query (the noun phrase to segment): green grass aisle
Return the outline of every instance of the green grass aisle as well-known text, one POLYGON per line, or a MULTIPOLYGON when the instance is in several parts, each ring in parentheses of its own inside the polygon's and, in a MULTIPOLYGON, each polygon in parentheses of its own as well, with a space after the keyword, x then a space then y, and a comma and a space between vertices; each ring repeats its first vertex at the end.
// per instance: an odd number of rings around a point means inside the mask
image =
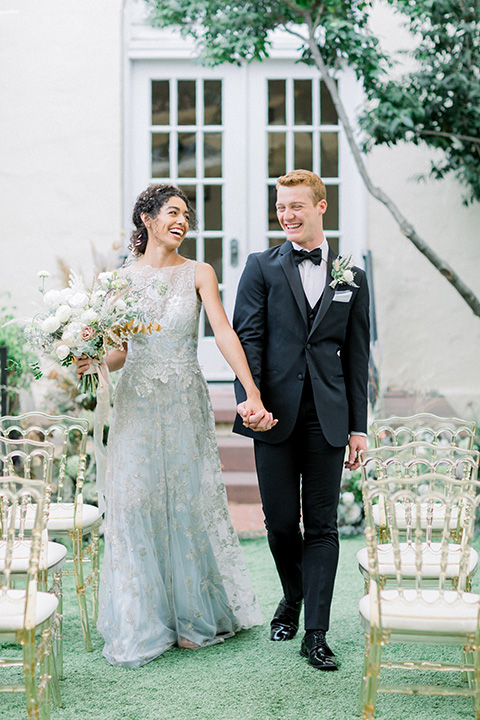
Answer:
MULTIPOLYGON (((114 669, 101 657, 102 638, 94 631, 94 653, 84 653, 71 578, 66 578, 65 659, 65 678, 61 683, 65 707, 62 711, 52 707, 52 720, 354 720, 362 663, 363 639, 358 618, 358 601, 363 589, 363 583, 355 562, 355 554, 363 542, 362 538, 343 539, 329 639, 338 656, 341 669, 336 673, 323 673, 310 667, 298 654, 301 633, 294 641, 273 644, 268 638, 268 624, 281 594, 280 588, 265 538, 241 541, 264 616, 264 626, 240 634, 222 644, 196 651, 172 649, 158 659, 137 670, 114 669)), ((380 720, 460 720, 473 718, 471 701, 463 698, 430 698, 381 695, 376 716, 380 720)), ((5 720, 27 720, 24 695, 1 694, 0 699, 0 719, 5 720)))

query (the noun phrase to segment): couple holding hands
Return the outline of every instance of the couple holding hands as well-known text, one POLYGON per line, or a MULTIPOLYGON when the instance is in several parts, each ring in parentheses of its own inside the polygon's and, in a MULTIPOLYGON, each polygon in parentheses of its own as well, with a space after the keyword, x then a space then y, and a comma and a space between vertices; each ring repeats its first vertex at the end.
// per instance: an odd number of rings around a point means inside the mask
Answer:
MULTIPOLYGON (((234 371, 238 412, 233 431, 252 438, 269 546, 281 581, 283 596, 270 624, 271 641, 289 641, 297 634, 302 603, 306 630, 299 651, 314 668, 337 670, 336 658, 326 641, 339 548, 336 517, 343 466, 357 468, 359 451, 366 447, 369 340, 368 290, 364 271, 338 260, 324 236, 322 219, 327 207, 325 186, 317 174, 297 169, 278 179, 276 210, 287 240, 281 245, 249 256, 239 284, 232 329, 221 305, 215 273, 209 264, 183 259, 177 252, 193 220, 188 200, 182 191, 170 185, 152 185, 138 197, 133 213, 132 256, 121 271, 128 275, 163 328, 159 333, 134 336, 123 351, 115 350, 104 358, 110 370, 123 369, 116 391, 108 444, 104 562, 102 566, 98 628, 105 640, 104 657, 115 666, 140 667, 174 646, 195 649, 222 641, 239 630, 261 624, 261 616, 238 540, 230 522, 217 447, 213 414, 206 384, 197 360, 199 312, 203 303, 218 347, 234 371)), ((78 359, 79 375, 90 365, 88 358, 78 359)))

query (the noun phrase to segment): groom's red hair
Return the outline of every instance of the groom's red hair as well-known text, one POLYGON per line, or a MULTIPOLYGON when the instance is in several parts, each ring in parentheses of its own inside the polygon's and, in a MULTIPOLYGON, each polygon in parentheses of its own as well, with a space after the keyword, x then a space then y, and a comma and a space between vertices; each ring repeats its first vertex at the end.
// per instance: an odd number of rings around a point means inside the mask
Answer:
POLYGON ((303 169, 297 169, 299 170, 294 170, 278 178, 276 188, 280 186, 285 186, 289 187, 302 184, 306 185, 310 188, 314 205, 318 204, 322 200, 326 199, 326 189, 324 184, 320 177, 313 172, 303 169))

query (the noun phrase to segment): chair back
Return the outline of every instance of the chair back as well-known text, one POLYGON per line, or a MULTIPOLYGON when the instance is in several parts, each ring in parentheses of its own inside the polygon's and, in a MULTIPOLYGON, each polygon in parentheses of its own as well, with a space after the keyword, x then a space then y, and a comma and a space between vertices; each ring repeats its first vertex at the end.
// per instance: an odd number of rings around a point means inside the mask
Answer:
POLYGON ((74 494, 76 499, 83 489, 87 458, 86 452, 89 426, 86 419, 60 415, 54 416, 39 412, 30 412, 16 416, 4 416, 0 418, 0 434, 9 439, 33 440, 39 442, 48 442, 52 444, 54 449, 52 492, 52 499, 59 503, 70 498, 66 497, 70 491, 70 487, 65 487, 65 482, 67 471, 69 476, 75 478, 74 494))
POLYGON ((48 442, 26 439, 16 439, 0 436, 0 476, 16 476, 33 479, 40 479, 50 485, 52 477, 54 454, 54 445, 48 442))
POLYGON ((457 597, 463 597, 470 572, 470 554, 480 499, 480 482, 473 480, 469 484, 445 474, 431 473, 418 477, 393 477, 377 480, 366 479, 362 487, 365 508, 366 534, 369 561, 371 621, 376 628, 382 629, 382 602, 390 599, 405 607, 418 608, 418 603, 431 603, 432 614, 445 600, 445 592, 453 593, 447 582, 449 566, 456 564, 458 568, 457 597), (389 557, 393 558, 395 584, 391 591, 383 591, 379 569, 386 546, 378 544, 374 507, 380 503, 384 505, 389 534, 389 557), (452 539, 451 526, 461 524, 461 535, 452 539), (432 576, 430 570, 433 563, 439 568, 432 588, 432 576), (429 581, 428 590, 423 586, 427 577, 429 581), (412 564, 414 568, 414 580, 412 588, 412 564), (410 557, 408 564, 404 560, 408 553, 410 557))
POLYGON ((361 471, 363 480, 378 478, 416 476, 433 472, 442 473, 468 481, 477 478, 480 455, 479 451, 461 448, 454 445, 442 445, 419 441, 412 441, 405 445, 385 445, 360 452, 361 471))
MULTIPOLYGON (((22 509, 28 506, 35 509, 33 523, 30 531, 29 558, 26 581, 25 626, 28 630, 35 627, 35 612, 38 572, 41 565, 41 554, 46 525, 45 505, 47 501, 47 484, 41 480, 11 476, 2 476, 0 480, 0 539, 4 561, 0 567, 0 605, 2 617, 9 614, 14 615, 18 614, 18 605, 16 594, 18 594, 18 601, 23 602, 23 595, 19 592, 12 594, 8 592, 12 587, 12 565, 15 547, 23 541, 25 526, 25 517, 22 509), (23 517, 22 521, 18 523, 18 517, 23 517)), ((18 576, 15 576, 15 582, 18 583, 18 576)))
MULTIPOLYGON (((23 439, 11 439, 0 436, 0 477, 22 477, 27 480, 34 479, 43 481, 46 486, 46 497, 44 505, 45 523, 47 522, 52 488, 52 472, 54 456, 54 447, 52 443, 23 439)), ((22 505, 18 508, 16 520, 20 537, 24 538, 26 529, 30 533, 34 525, 34 518, 37 508, 28 501, 28 493, 24 493, 22 505)))
POLYGON ((375 448, 384 445, 404 445, 413 441, 423 441, 435 444, 453 445, 467 449, 473 449, 476 426, 475 422, 452 417, 442 417, 428 413, 421 413, 406 417, 391 417, 387 419, 380 419, 373 422, 371 428, 375 448))

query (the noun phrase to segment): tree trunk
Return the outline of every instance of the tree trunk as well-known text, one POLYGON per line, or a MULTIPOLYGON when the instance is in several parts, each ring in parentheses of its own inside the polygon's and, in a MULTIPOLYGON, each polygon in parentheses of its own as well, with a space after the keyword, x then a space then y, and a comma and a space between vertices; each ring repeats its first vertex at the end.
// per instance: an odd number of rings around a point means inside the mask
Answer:
POLYGON ((466 285, 452 268, 438 256, 436 252, 421 238, 396 205, 379 187, 375 186, 367 170, 361 153, 354 136, 353 129, 338 93, 336 82, 330 74, 324 62, 315 38, 315 32, 310 14, 304 14, 309 33, 307 38, 288 27, 284 27, 288 32, 299 37, 308 44, 317 67, 328 89, 340 120, 359 172, 369 193, 384 205, 396 221, 401 231, 430 262, 450 283, 467 303, 475 315, 480 317, 480 302, 472 290, 466 285))

